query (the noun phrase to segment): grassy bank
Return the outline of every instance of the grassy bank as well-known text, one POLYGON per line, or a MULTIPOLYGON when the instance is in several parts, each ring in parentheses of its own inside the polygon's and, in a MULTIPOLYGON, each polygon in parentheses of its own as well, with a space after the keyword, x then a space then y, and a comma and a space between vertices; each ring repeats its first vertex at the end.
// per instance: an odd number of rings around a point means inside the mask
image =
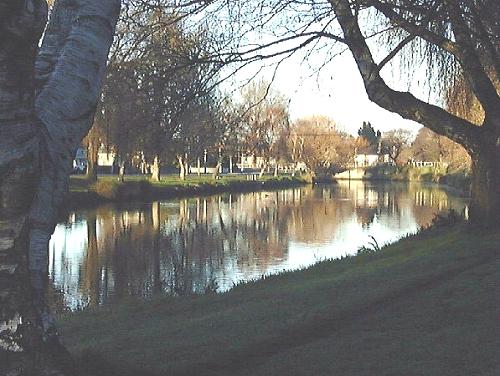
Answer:
POLYGON ((427 182, 432 182, 447 186, 468 193, 471 181, 470 172, 462 171, 450 171, 444 168, 428 167, 424 167, 402 166, 402 167, 386 165, 372 167, 367 169, 366 174, 366 178, 372 180, 414 181, 427 182))
POLYGON ((117 176, 100 176, 97 182, 90 182, 82 176, 72 176, 70 182, 70 192, 68 200, 71 206, 79 206, 110 201, 152 200, 193 195, 203 195, 227 192, 240 192, 289 187, 305 184, 307 179, 301 177, 283 176, 276 177, 266 176, 257 180, 247 180, 251 175, 226 175, 216 180, 209 176, 190 176, 185 180, 181 180, 176 176, 171 175, 163 177, 160 182, 154 182, 143 176, 126 176, 123 182, 119 181, 117 176))
POLYGON ((435 230, 402 240, 377 252, 320 264, 306 270, 269 277, 257 282, 239 286, 226 294, 154 299, 148 302, 130 302, 97 310, 72 314, 63 318, 61 328, 66 345, 79 360, 81 369, 86 368, 94 375, 405 375, 500 375, 498 323, 498 304, 500 234, 490 233, 475 234, 462 227, 435 230))

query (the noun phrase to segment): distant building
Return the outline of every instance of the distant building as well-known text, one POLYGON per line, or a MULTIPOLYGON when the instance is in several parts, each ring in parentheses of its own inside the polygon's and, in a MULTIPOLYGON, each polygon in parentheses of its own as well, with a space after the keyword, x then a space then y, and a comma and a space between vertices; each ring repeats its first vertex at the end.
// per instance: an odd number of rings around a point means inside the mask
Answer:
POLYGON ((368 146, 370 147, 361 148, 357 150, 354 159, 354 167, 356 168, 371 167, 376 166, 382 164, 386 164, 391 163, 391 160, 389 154, 385 153, 386 154, 380 153, 380 147, 378 151, 374 146, 368 146))
POLYGON ((115 164, 116 159, 116 153, 110 150, 106 150, 106 148, 101 146, 100 151, 99 149, 98 156, 97 165, 99 166, 112 168, 115 164))
MULTIPOLYGON (((115 152, 107 149, 104 145, 101 145, 98 154, 97 162, 97 166, 101 173, 111 173, 115 172, 115 167, 118 161, 118 159, 115 152)), ((73 174, 81 174, 86 173, 87 167, 88 166, 87 149, 84 147, 79 147, 76 152, 73 161, 73 174)))

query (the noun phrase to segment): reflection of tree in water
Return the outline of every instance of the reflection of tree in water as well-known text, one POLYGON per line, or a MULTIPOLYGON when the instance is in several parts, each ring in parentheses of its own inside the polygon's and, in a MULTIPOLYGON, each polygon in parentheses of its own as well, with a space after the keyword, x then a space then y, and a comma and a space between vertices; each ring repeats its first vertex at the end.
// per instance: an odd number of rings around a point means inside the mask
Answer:
POLYGON ((359 181, 341 181, 337 187, 342 197, 351 197, 354 203, 357 221, 365 227, 373 223, 376 217, 390 227, 397 228, 408 225, 409 221, 415 222, 418 227, 426 226, 430 224, 437 213, 445 212, 452 208, 459 212, 463 211, 464 204, 462 199, 451 196, 445 191, 435 185, 415 183, 410 184, 396 183, 374 183, 359 181))
POLYGON ((263 207, 258 204, 259 197, 253 197, 254 204, 249 205, 241 200, 242 196, 237 199, 232 195, 227 196, 193 200, 191 204, 186 200, 181 201, 178 217, 172 215, 163 222, 162 237, 167 243, 162 249, 166 263, 165 274, 170 291, 177 293, 203 292, 208 284, 229 269, 248 276, 255 270, 265 271, 275 258, 284 258, 287 241, 286 233, 281 230, 287 226, 277 225, 276 207, 263 207))
POLYGON ((290 237, 299 242, 310 244, 320 244, 332 238, 332 236, 343 223, 351 218, 353 213, 353 206, 351 201, 332 199, 336 197, 335 187, 331 186, 322 186, 324 187, 314 189, 309 187, 293 192, 290 204, 283 207, 283 212, 282 216, 288 217, 288 225, 290 237))
POLYGON ((359 223, 365 228, 367 228, 374 220, 375 216, 377 213, 377 209, 375 208, 370 208, 356 207, 356 215, 358 223, 359 223))
POLYGON ((93 306, 100 304, 100 298, 99 294, 100 290, 100 276, 99 253, 97 241, 97 218, 95 212, 92 212, 87 218, 87 249, 85 261, 81 266, 83 275, 82 282, 82 288, 88 296, 88 305, 93 306))
MULTIPOLYGON (((350 181, 328 186, 307 187, 271 192, 264 192, 185 199, 174 202, 128 205, 126 209, 107 207, 84 211, 69 222, 85 223, 86 247, 77 258, 65 258, 65 254, 53 255, 52 259, 61 258, 59 270, 51 270, 51 276, 59 274, 61 287, 70 292, 85 305, 94 305, 131 295, 149 297, 156 293, 183 294, 202 293, 215 281, 227 288, 236 280, 256 277, 279 267, 288 257, 288 248, 291 241, 309 245, 320 244, 330 241, 343 226, 360 226, 359 232, 371 226, 376 220, 388 228, 399 229, 416 222, 420 225, 428 223, 438 208, 446 209, 453 205, 446 194, 434 188, 393 184, 373 184, 350 181), (77 275, 71 274, 72 262, 79 262, 77 275)), ((60 295, 54 294, 54 300, 59 303, 60 295)))
POLYGON ((413 212, 416 222, 421 226, 425 226, 431 223, 436 214, 453 210, 460 214, 464 214, 464 203, 463 199, 453 196, 433 185, 427 185, 415 184, 410 186, 409 191, 412 196, 414 201, 413 212))

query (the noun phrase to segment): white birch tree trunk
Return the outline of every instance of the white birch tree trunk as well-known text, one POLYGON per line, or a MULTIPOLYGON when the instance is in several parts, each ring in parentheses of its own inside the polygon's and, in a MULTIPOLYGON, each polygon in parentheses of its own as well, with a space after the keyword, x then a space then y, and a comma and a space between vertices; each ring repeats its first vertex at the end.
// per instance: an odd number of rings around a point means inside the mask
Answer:
POLYGON ((179 164, 179 179, 182 180, 182 181, 186 179, 187 173, 187 165, 186 160, 184 155, 177 155, 177 159, 179 164))
POLYGON ((48 269, 48 243, 67 192, 74 153, 91 125, 105 69, 107 56, 113 37, 120 4, 119 0, 56 0, 39 52, 38 42, 46 22, 47 6, 45 0, 5 0, 0 3, 0 375, 59 375, 72 373, 68 369, 69 356, 60 343, 51 313, 44 300, 48 269))
POLYGON ((155 155, 151 169, 151 179, 156 182, 160 182, 161 180, 161 162, 159 157, 155 155))

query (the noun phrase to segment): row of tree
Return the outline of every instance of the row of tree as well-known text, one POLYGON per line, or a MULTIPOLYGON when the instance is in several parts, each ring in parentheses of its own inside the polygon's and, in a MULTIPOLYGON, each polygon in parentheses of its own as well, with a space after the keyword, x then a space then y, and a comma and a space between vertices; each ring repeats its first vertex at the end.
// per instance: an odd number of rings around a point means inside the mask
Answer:
POLYGON ((288 98, 270 88, 270 84, 264 81, 256 81, 229 96, 212 89, 219 83, 221 63, 207 58, 216 46, 210 34, 203 28, 194 29, 185 22, 185 14, 174 8, 156 7, 140 1, 130 1, 120 16, 108 63, 108 68, 93 125, 84 142, 87 148, 88 178, 97 179, 98 152, 103 148, 117 155, 120 162, 119 172, 123 175, 125 164, 131 165, 143 172, 149 172, 153 180, 159 180, 162 165, 175 163, 179 167, 181 179, 185 178, 189 165, 200 164, 200 158, 219 169, 225 156, 250 155, 262 158, 262 173, 271 160, 298 166, 302 161, 311 172, 342 169, 352 161, 355 139, 337 130, 332 120, 320 117, 299 120, 294 125, 289 122, 288 98))
MULTIPOLYGON (((127 162, 145 173, 150 173, 153 180, 160 180, 161 165, 176 163, 179 168, 181 180, 186 177, 189 165, 199 164, 202 157, 218 170, 226 157, 249 155, 260 158, 261 174, 272 162, 277 175, 278 164, 291 166, 294 172, 299 166, 305 166, 310 173, 334 173, 353 165, 355 154, 387 154, 393 164, 401 165, 413 160, 444 162, 456 169, 470 168, 470 159, 465 149, 447 138, 423 127, 413 143, 412 132, 402 129, 392 130, 383 134, 373 128, 370 122, 363 122, 355 138, 339 130, 334 121, 324 115, 290 121, 287 97, 270 88, 270 84, 261 80, 247 85, 237 95, 223 97, 220 93, 204 91, 209 83, 204 77, 213 72, 213 67, 205 66, 201 69, 181 62, 191 52, 186 48, 200 42, 194 36, 184 34, 174 15, 162 16, 168 22, 173 19, 172 27, 155 36, 144 48, 140 57, 112 63, 103 89, 102 98, 92 129, 86 139, 89 163, 88 170, 89 177, 97 179, 97 150, 104 146, 118 155, 123 163, 127 162), (182 44, 184 49, 174 56, 176 44, 182 44), (178 39, 188 41, 173 43, 178 39)), ((143 34, 135 32, 133 37, 148 40, 143 34)), ((153 20, 161 16, 152 14, 153 20)))
MULTIPOLYGON (((125 162, 151 174, 153 180, 159 180, 162 165, 176 163, 180 170, 181 179, 186 176, 189 165, 199 164, 202 158, 219 169, 224 157, 246 154, 261 157, 265 168, 271 160, 298 165, 302 161, 311 172, 340 170, 352 164, 354 152, 370 146, 380 153, 389 154, 393 163, 401 164, 410 159, 444 161, 465 167, 471 162, 463 147, 431 131, 422 131, 411 149, 411 134, 400 129, 381 135, 366 121, 358 132, 359 138, 355 139, 337 130, 331 120, 318 118, 302 119, 290 125, 287 97, 270 89, 268 84, 262 81, 248 85, 239 93, 230 97, 212 89, 221 81, 221 69, 227 62, 214 58, 214 51, 220 51, 220 42, 203 27, 194 28, 187 20, 190 10, 182 7, 153 6, 144 1, 128 1, 118 23, 116 37, 111 48, 108 73, 105 80, 93 126, 85 141, 88 149, 88 176, 97 179, 96 163, 99 149, 104 147, 118 155, 121 162, 120 170, 123 174, 125 162)), ((471 117, 471 107, 477 113, 481 112, 476 98, 467 98, 463 82, 459 80, 447 90, 447 107, 452 111, 471 117), (462 104, 457 97, 465 98, 462 104)))
POLYGON ((85 140, 88 151, 88 175, 96 179, 96 167, 98 151, 103 145, 121 157, 122 164, 120 169, 123 173, 123 162, 129 161, 142 168, 149 166, 154 179, 159 180, 161 163, 172 156, 177 158, 181 171, 185 171, 186 155, 200 155, 209 145, 213 146, 222 136, 224 129, 221 125, 223 117, 216 105, 215 95, 207 93, 216 78, 217 65, 211 64, 192 65, 193 60, 201 59, 206 52, 206 36, 203 31, 186 32, 179 13, 166 13, 143 2, 132 2, 120 19, 117 28, 118 32, 111 50, 108 73, 104 82, 101 98, 92 128, 85 140))

